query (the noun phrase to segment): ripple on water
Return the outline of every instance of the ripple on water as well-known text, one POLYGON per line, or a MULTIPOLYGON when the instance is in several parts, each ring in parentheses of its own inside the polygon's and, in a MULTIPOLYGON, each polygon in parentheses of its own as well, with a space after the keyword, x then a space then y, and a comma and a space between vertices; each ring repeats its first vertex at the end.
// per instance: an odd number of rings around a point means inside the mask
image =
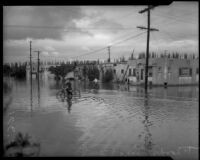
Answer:
MULTIPOLYGON (((20 86, 13 99, 13 105, 10 109, 12 113, 8 123, 10 126, 9 133, 15 125, 16 119, 23 123, 30 123, 30 113, 33 113, 33 117, 37 133, 41 134, 41 130, 47 126, 53 130, 47 135, 44 134, 40 139, 45 139, 48 135, 50 140, 52 138, 59 138, 59 141, 54 141, 60 144, 61 148, 67 147, 63 139, 62 135, 66 135, 64 128, 67 128, 66 122, 72 120, 74 116, 75 122, 74 126, 83 132, 78 138, 78 154, 91 155, 129 155, 145 155, 145 150, 144 145, 146 141, 145 140, 152 136, 153 142, 158 144, 164 148, 177 146, 178 143, 183 144, 195 143, 196 138, 192 138, 187 135, 192 134, 190 135, 197 138, 196 134, 186 130, 188 128, 184 126, 189 124, 189 128, 198 130, 198 125, 191 123, 198 119, 198 103, 195 98, 172 97, 153 94, 149 95, 148 99, 144 99, 144 95, 134 92, 111 90, 99 90, 97 93, 87 90, 87 92, 81 92, 81 96, 75 94, 72 100, 72 114, 68 116, 66 107, 67 103, 66 100, 62 101, 56 98, 57 89, 47 89, 40 94, 39 98, 37 94, 37 89, 33 89, 32 107, 32 111, 29 97, 26 99, 28 94, 24 92, 20 94, 20 86), (182 130, 188 133, 181 134, 182 130), (173 139, 177 140, 177 144, 174 143, 173 139), (167 127, 171 129, 168 133, 167 131, 167 127), (39 131, 37 125, 41 125, 39 131), (182 138, 177 134, 180 134, 184 137, 182 138), (65 118, 61 119, 61 114, 65 118), (54 134, 54 129, 58 136, 54 134), (56 114, 48 114, 52 112, 56 114), (184 139, 184 142, 179 141, 184 139), (11 118, 12 116, 17 119, 11 118), (56 122, 53 126, 53 122, 56 122), (53 128, 59 126, 59 128, 53 128), (54 112, 59 112, 58 114, 54 112), (38 114, 40 118, 37 117, 38 114), (166 138, 164 136, 171 138, 166 138)), ((49 141, 50 149, 56 144, 53 144, 49 141)), ((51 149, 47 152, 50 153, 51 149)))

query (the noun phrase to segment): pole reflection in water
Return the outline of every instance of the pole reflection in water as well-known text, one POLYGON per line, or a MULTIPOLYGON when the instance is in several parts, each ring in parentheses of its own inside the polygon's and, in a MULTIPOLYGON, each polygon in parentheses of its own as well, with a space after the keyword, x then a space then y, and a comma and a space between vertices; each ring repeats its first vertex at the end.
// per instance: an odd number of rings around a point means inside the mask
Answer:
POLYGON ((30 105, 31 109, 30 107, 31 111, 31 117, 32 115, 32 107, 33 103, 32 94, 32 77, 31 75, 30 86, 30 105))
POLYGON ((144 99, 144 118, 145 118, 143 122, 144 124, 144 150, 146 155, 147 153, 147 156, 150 156, 152 152, 152 136, 150 132, 149 127, 151 124, 151 122, 149 120, 149 110, 150 108, 148 102, 148 94, 149 93, 145 94, 144 99))
POLYGON ((38 78, 38 106, 40 109, 40 86, 39 75, 38 78))
POLYGON ((81 98, 81 87, 80 80, 78 80, 79 93, 79 98, 81 98))

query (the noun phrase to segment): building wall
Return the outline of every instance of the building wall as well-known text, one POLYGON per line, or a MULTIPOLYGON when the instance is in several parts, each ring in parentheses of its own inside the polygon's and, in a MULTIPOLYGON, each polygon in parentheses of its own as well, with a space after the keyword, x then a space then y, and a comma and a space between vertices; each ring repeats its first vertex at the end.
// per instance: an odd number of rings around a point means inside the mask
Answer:
MULTIPOLYGON (((152 73, 152 77, 148 77, 149 84, 150 82, 154 85, 164 85, 165 82, 169 85, 177 85, 194 84, 198 84, 199 82, 199 74, 197 70, 198 67, 199 69, 199 59, 185 59, 165 58, 150 58, 149 61, 149 74, 152 73), (190 77, 190 75, 180 76, 179 69, 182 68, 192 68, 192 73, 190 77)), ((124 79, 128 78, 131 84, 137 85, 144 84, 145 80, 145 59, 138 59, 136 60, 129 60, 128 62, 112 63, 107 63, 99 64, 98 67, 100 71, 100 77, 102 77, 102 72, 104 72, 109 69, 112 69, 114 73, 114 81, 122 81, 124 75, 128 65, 129 67, 126 74, 124 79), (133 70, 135 70, 135 74, 134 75, 133 70), (123 73, 121 72, 123 69, 123 73), (143 69, 143 74, 142 72, 143 69)), ((37 71, 37 64, 33 65, 35 71, 37 71)), ((28 72, 30 68, 31 67, 27 66, 27 76, 29 76, 28 72)), ((48 69, 49 67, 43 66, 39 67, 44 68, 48 69)), ((82 70, 80 66, 80 73, 82 76, 82 70)))
MULTIPOLYGON (((148 77, 148 81, 155 85, 164 85, 165 82, 169 85, 178 85, 193 84, 197 84, 199 81, 199 75, 197 69, 199 65, 199 59, 185 59, 165 58, 150 58, 149 61, 149 73, 152 72, 152 77, 148 77), (179 69, 182 68, 188 68, 188 72, 190 67, 192 70, 192 75, 185 75, 180 76, 179 69)), ((138 74, 136 74, 136 82, 132 75, 128 76, 131 81, 131 83, 136 84, 143 84, 145 81, 145 59, 139 59, 135 60, 132 60, 127 63, 129 64, 131 69, 135 68, 138 74), (143 69, 143 74, 142 72, 143 69)))
POLYGON ((114 65, 115 75, 115 81, 121 81, 122 80, 127 67, 127 63, 117 63, 115 67, 114 65), (123 74, 122 72, 123 69, 123 74))

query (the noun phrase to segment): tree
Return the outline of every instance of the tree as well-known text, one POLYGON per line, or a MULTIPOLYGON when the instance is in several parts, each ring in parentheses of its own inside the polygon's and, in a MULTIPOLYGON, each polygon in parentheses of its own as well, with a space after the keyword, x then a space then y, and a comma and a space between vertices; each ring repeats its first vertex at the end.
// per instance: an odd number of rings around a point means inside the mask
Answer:
POLYGON ((22 64, 18 66, 18 65, 16 62, 15 65, 10 67, 10 66, 6 64, 6 65, 3 66, 3 74, 6 75, 11 76, 17 78, 26 78, 26 64, 22 64))
POLYGON ((62 64, 59 66, 55 66, 57 67, 51 66, 49 69, 49 71, 56 76, 54 77, 59 80, 61 77, 63 81, 64 78, 67 74, 68 73, 74 70, 74 66, 71 64, 62 64))
POLYGON ((109 82, 113 80, 114 76, 113 77, 113 72, 110 68, 109 70, 105 70, 107 71, 103 74, 103 78, 102 80, 105 84, 105 82, 109 82))
POLYGON ((82 72, 85 79, 86 79, 87 73, 87 67, 84 65, 82 69, 82 72))
POLYGON ((93 81, 95 78, 99 79, 99 74, 100 76, 99 69, 95 66, 94 65, 88 68, 87 74, 89 81, 93 81))
POLYGON ((188 57, 186 53, 184 55, 184 59, 188 59, 186 58, 188 57))
POLYGON ((120 62, 125 62, 125 57, 123 55, 120 59, 120 62))
POLYGON ((8 64, 4 64, 6 65, 3 65, 3 74, 7 76, 9 76, 11 72, 11 68, 8 64))
POLYGON ((129 60, 134 60, 135 59, 133 54, 133 52, 129 58, 129 60))

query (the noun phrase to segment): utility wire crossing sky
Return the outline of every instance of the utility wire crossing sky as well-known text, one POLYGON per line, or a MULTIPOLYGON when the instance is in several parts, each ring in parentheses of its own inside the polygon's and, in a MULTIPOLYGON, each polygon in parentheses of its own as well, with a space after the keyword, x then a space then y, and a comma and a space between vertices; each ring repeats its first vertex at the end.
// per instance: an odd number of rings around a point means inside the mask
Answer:
MULTIPOLYGON (((4 50, 3 54, 4 62, 29 61, 29 56, 30 52, 29 45, 29 41, 32 40, 32 50, 41 50, 41 60, 107 60, 108 56, 108 48, 110 45, 111 61, 122 56, 129 57, 133 50, 136 57, 141 52, 146 52, 146 31, 136 27, 141 26, 147 27, 147 13, 140 14, 139 11, 140 11, 148 6, 132 6, 4 6, 3 9, 3 43, 4 50)), ((159 30, 158 32, 150 31, 150 52, 160 53, 166 51, 193 54, 198 54, 198 2, 174 2, 168 6, 158 6, 151 10, 151 28, 155 28, 159 30)), ((36 53, 32 53, 33 59, 37 57, 36 53)))

